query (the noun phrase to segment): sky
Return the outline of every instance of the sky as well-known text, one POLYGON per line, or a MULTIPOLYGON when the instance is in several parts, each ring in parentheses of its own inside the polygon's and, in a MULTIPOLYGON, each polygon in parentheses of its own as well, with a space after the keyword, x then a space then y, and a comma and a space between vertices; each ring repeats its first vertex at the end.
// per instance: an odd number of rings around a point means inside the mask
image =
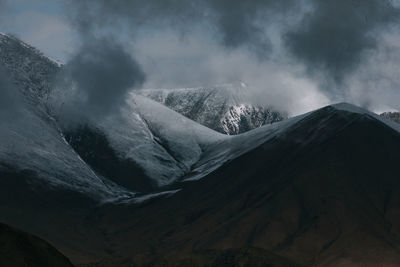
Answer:
POLYGON ((59 0, 8 0, 5 6, 0 26, 0 31, 4 33, 10 33, 15 35, 30 44, 38 48, 50 57, 61 62, 66 62, 74 50, 75 36, 69 24, 66 13, 64 12, 63 1, 59 0))
MULTIPOLYGON (((81 103, 82 107, 88 104, 98 113, 99 109, 110 110, 130 90, 140 88, 174 88, 204 86, 242 81, 249 85, 246 92, 250 101, 260 105, 271 105, 295 115, 332 103, 346 101, 378 112, 400 109, 400 41, 400 0, 258 0, 242 1, 220 0, 118 0, 0 0, 3 4, 0 23, 0 31, 14 34, 42 51, 50 57, 66 65, 65 76, 86 94, 88 103, 81 103), (96 83, 96 89, 89 86, 90 81, 105 79, 109 82, 96 83), (109 68, 93 68, 94 64, 113 66, 112 72, 109 68), (84 78, 80 73, 89 73, 84 78), (133 71, 127 75, 126 69, 133 71), (112 84, 117 88, 110 88, 112 84)), ((79 93, 71 97, 81 98, 79 93)))

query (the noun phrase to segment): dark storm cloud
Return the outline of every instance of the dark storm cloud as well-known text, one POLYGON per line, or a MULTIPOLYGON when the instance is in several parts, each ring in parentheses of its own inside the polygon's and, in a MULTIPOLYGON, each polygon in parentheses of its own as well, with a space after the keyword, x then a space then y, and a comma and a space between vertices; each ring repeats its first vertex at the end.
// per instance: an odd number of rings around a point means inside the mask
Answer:
POLYGON ((148 29, 161 27, 177 29, 183 32, 189 31, 194 27, 200 25, 205 26, 207 30, 215 33, 214 37, 227 47, 234 48, 245 46, 255 51, 259 55, 267 54, 270 50, 268 37, 264 31, 264 26, 278 15, 284 15, 290 11, 295 10, 300 1, 293 0, 282 0, 278 1, 272 0, 236 1, 224 0, 149 0, 145 1, 135 0, 79 0, 71 0, 69 8, 75 13, 74 20, 75 25, 83 32, 93 32, 108 26, 124 25, 126 22, 131 33, 144 28, 148 29))
POLYGON ((141 86, 145 79, 145 75, 134 59, 118 44, 123 41, 118 39, 119 35, 128 34, 129 37, 135 37, 137 32, 144 29, 150 31, 162 28, 175 30, 180 33, 184 33, 197 26, 204 26, 211 31, 215 31, 215 38, 227 47, 235 48, 245 45, 264 57, 269 48, 269 43, 261 26, 256 24, 255 18, 267 19, 266 14, 260 14, 261 10, 274 9, 284 9, 286 4, 295 0, 282 0, 279 5, 273 0, 261 1, 234 1, 230 3, 225 0, 188 1, 184 0, 149 0, 145 1, 133 0, 71 0, 66 2, 68 9, 71 13, 71 23, 79 33, 83 44, 73 59, 66 64, 66 69, 63 73, 63 83, 61 87, 73 88, 72 98, 63 106, 68 118, 74 117, 79 118, 76 114, 72 116, 77 110, 87 117, 100 117, 118 109, 126 96, 128 90, 141 86), (109 37, 110 32, 121 34, 109 37), (102 37, 106 35, 106 42, 102 37))
MULTIPOLYGON (((258 91, 277 90, 267 95, 277 95, 281 94, 294 95, 291 90, 269 89, 276 82, 270 79, 289 79, 293 76, 309 80, 318 87, 323 88, 323 93, 332 99, 344 101, 350 76, 357 74, 359 67, 366 63, 367 52, 376 50, 381 44, 381 37, 393 23, 398 21, 399 11, 390 0, 255 0, 243 1, 217 0, 65 0, 71 12, 71 22, 81 34, 83 42, 92 39, 85 36, 107 36, 109 32, 118 33, 119 41, 130 39, 136 41, 140 38, 166 31, 200 39, 209 38, 219 49, 213 49, 216 54, 209 57, 216 58, 225 50, 234 52, 228 55, 242 55, 250 51, 253 58, 246 59, 248 63, 239 62, 239 66, 246 65, 236 79, 249 78, 249 82, 260 77, 270 77, 259 83, 258 91), (272 78, 268 73, 259 72, 258 77, 253 77, 249 71, 270 64, 279 65, 279 73, 272 78), (302 68, 304 64, 306 71, 299 72, 296 67, 302 68)), ((194 64, 173 64, 184 43, 174 46, 170 44, 163 55, 169 60, 168 72, 185 73, 187 77, 194 76, 180 66, 194 64), (164 55, 172 51, 177 54, 164 55)), ((215 67, 215 76, 224 75, 226 69, 231 69, 231 64, 227 61, 215 67)), ((205 70, 209 67, 200 65, 190 72, 207 74, 202 76, 210 77, 205 70)), ((162 50, 165 42, 160 38, 160 44, 148 44, 162 50)), ((154 60, 158 70, 165 69, 155 57, 154 60)), ((148 78, 156 76, 150 68, 146 68, 148 78)), ((211 84, 215 80, 197 81, 197 84, 211 84)), ((267 72, 275 68, 265 68, 267 72)), ((143 59, 138 53, 135 57, 143 59)), ((113 61, 112 56, 107 59, 113 61)))
POLYGON ((290 14, 298 5, 300 1, 290 0, 280 0, 282 1, 268 0, 238 1, 221 0, 205 0, 213 17, 212 23, 217 27, 218 31, 222 36, 222 42, 225 46, 234 48, 243 46, 251 49, 258 55, 266 58, 270 50, 270 44, 269 39, 265 31, 266 24, 270 23, 274 23, 274 19, 278 16, 282 16, 290 14))
POLYGON ((340 83, 344 76, 348 74, 358 66, 362 59, 364 51, 375 48, 379 42, 376 31, 383 30, 385 26, 398 20, 399 16, 399 10, 392 5, 390 1, 384 0, 312 0, 314 10, 310 13, 305 15, 300 25, 288 33, 285 39, 290 50, 297 58, 303 61, 311 72, 322 70, 331 79, 336 83, 340 83))
POLYGON ((110 39, 97 39, 91 38, 86 41, 79 50, 64 68, 61 74, 61 85, 62 89, 69 88, 71 94, 66 96, 67 101, 64 105, 62 115, 67 116, 67 120, 96 119, 105 116, 115 111, 123 104, 129 90, 141 86, 146 77, 137 62, 126 52, 122 46, 110 39))

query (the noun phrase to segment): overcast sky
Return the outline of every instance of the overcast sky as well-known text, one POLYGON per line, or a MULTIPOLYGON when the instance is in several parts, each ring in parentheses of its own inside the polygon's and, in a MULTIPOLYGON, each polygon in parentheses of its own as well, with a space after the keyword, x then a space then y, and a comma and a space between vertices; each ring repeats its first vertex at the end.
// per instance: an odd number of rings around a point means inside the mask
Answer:
POLYGON ((71 29, 65 13, 61 0, 8 0, 6 10, 3 15, 2 23, 0 25, 0 31, 6 33, 11 33, 16 35, 30 44, 38 48, 46 54, 51 57, 62 62, 66 62, 70 55, 74 50, 74 33, 71 29))
MULTIPOLYGON (((400 109, 400 61, 399 0, 260 0, 242 1, 220 0, 149 0, 145 1, 133 0, 8 0, 8 5, 2 13, 0 31, 17 35, 23 40, 35 46, 54 59, 70 65, 70 73, 80 73, 86 67, 91 67, 93 62, 77 62, 77 57, 95 51, 112 65, 117 66, 124 53, 130 53, 133 62, 123 62, 129 67, 135 66, 138 82, 134 80, 125 87, 177 87, 206 86, 220 83, 244 81, 249 85, 249 98, 257 104, 274 105, 286 110, 293 114, 298 114, 332 102, 347 101, 376 111, 400 109), (121 54, 116 53, 116 47, 121 47, 121 54)), ((104 76, 104 70, 90 73, 104 76)), ((113 73, 113 78, 127 80, 113 73)), ((116 91, 125 93, 128 88, 123 88, 116 91)), ((79 80, 84 84, 88 81, 79 80)))

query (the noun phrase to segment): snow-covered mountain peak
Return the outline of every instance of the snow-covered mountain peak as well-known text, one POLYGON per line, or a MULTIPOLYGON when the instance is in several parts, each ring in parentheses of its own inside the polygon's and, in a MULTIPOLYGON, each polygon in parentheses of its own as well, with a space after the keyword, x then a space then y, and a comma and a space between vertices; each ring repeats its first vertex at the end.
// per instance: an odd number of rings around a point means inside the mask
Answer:
POLYGON ((287 117, 271 108, 251 105, 246 96, 247 85, 240 81, 239 83, 225 84, 209 87, 184 88, 178 89, 151 89, 139 90, 138 93, 159 102, 193 120, 199 123, 224 134, 233 135, 239 134, 261 126, 267 124, 282 120, 287 117))

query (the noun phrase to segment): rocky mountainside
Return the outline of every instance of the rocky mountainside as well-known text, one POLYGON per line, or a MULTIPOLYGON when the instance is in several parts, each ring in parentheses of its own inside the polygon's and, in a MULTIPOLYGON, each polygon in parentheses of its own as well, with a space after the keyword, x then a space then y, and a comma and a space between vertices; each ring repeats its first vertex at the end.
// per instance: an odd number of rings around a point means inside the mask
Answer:
POLYGON ((400 112, 385 112, 381 114, 379 114, 383 117, 387 119, 389 119, 395 122, 400 123, 400 112))
POLYGON ((263 125, 273 123, 285 119, 286 115, 282 114, 270 107, 253 106, 249 104, 244 95, 247 88, 243 82, 238 84, 228 84, 212 87, 207 87, 179 89, 152 89, 140 90, 139 93, 165 105, 170 108, 199 123, 224 134, 233 135, 240 134, 259 127, 263 125))

